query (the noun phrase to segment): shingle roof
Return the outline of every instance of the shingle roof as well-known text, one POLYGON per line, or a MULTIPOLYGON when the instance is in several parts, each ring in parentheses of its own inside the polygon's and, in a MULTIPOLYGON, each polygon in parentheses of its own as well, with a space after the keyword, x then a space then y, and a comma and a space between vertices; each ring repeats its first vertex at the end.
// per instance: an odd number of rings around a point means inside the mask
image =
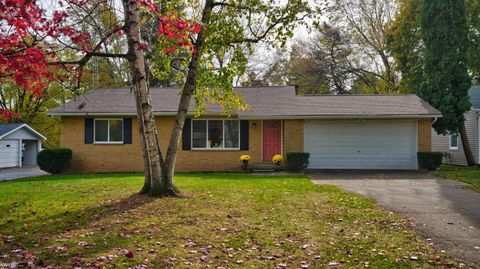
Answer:
POLYGON ((468 93, 472 106, 477 109, 480 109, 480 85, 474 85, 469 89, 468 93))
POLYGON ((8 133, 17 128, 23 125, 23 123, 10 123, 8 124, 0 124, 0 136, 2 136, 7 133, 8 133))
MULTIPOLYGON (((334 117, 390 117, 394 116, 403 117, 419 116, 424 117, 437 117, 442 115, 438 111, 414 94, 396 95, 319 95, 299 96, 295 94, 295 90, 293 86, 279 87, 239 88, 234 89, 246 97, 246 102, 251 106, 251 110, 239 112, 240 117, 334 117)), ((136 111, 133 93, 128 89, 94 89, 50 111, 51 115, 89 115, 102 114, 133 115, 136 111)), ((179 88, 152 88, 151 93, 154 112, 161 115, 172 115, 176 113, 179 100, 179 88)), ((221 114, 221 109, 216 105, 208 105, 208 114, 221 114)), ((194 112, 193 101, 190 112, 194 112)))

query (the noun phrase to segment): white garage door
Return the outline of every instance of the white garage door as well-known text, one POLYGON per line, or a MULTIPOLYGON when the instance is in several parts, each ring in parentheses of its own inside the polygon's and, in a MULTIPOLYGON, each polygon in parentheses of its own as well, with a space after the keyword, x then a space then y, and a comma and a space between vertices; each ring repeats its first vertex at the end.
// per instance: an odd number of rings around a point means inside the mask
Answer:
POLYGON ((0 168, 13 167, 19 166, 19 141, 17 140, 0 140, 0 168))
POLYGON ((305 135, 304 144, 305 152, 310 152, 310 158, 309 169, 416 169, 417 165, 416 157, 417 143, 417 125, 416 121, 384 121, 374 120, 356 121, 338 120, 334 121, 330 120, 305 120, 305 135))

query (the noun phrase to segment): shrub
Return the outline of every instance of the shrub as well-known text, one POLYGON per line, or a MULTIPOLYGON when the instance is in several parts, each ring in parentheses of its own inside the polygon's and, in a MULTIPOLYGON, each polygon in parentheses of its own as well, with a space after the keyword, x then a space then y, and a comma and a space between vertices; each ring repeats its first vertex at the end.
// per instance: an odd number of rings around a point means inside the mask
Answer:
POLYGON ((41 169, 47 172, 54 174, 58 174, 63 172, 70 167, 72 157, 72 153, 71 149, 63 148, 56 148, 54 149, 45 149, 40 152, 37 157, 37 163, 41 169))
POLYGON ((443 153, 441 152, 418 152, 417 154, 418 160, 418 164, 420 169, 429 170, 435 170, 440 167, 443 157, 443 153))
POLYGON ((308 166, 309 161, 308 161, 310 154, 305 152, 288 152, 287 154, 286 152, 287 166, 287 170, 293 172, 298 172, 302 170, 308 166))

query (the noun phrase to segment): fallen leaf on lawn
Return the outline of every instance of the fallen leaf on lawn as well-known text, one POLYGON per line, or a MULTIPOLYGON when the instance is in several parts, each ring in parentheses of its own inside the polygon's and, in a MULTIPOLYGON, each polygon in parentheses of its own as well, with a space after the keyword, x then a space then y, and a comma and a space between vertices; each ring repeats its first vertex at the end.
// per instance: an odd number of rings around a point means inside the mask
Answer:
POLYGON ((327 264, 330 266, 336 266, 340 265, 340 263, 336 261, 331 261, 327 264))
POLYGON ((123 252, 124 256, 128 258, 134 258, 134 253, 131 251, 125 249, 123 252))
POLYGON ((197 246, 195 245, 197 244, 192 241, 188 241, 185 245, 184 243, 184 247, 190 247, 197 246))
POLYGON ((301 268, 309 268, 310 264, 306 261, 301 261, 300 269, 301 268))

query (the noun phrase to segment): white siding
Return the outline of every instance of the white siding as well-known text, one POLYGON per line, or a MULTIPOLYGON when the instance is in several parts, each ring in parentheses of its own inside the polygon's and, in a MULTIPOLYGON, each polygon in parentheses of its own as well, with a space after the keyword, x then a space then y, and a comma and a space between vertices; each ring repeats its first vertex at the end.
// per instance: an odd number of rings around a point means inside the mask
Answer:
POLYGON ((38 140, 39 138, 39 137, 35 135, 29 130, 25 128, 22 128, 4 137, 3 139, 15 139, 32 140, 38 140))
MULTIPOLYGON (((463 145, 460 136, 459 137, 458 149, 453 150, 449 148, 449 136, 438 135, 433 129, 432 132, 432 151, 446 152, 448 157, 444 161, 447 163, 458 165, 467 165, 466 160, 463 148, 463 145)), ((465 113, 465 125, 470 145, 475 159, 478 164, 478 146, 479 141, 478 134, 479 130, 478 121, 478 112, 473 109, 465 113)))
POLYGON ((19 141, 17 140, 0 140, 0 168, 13 167, 19 166, 19 141))

